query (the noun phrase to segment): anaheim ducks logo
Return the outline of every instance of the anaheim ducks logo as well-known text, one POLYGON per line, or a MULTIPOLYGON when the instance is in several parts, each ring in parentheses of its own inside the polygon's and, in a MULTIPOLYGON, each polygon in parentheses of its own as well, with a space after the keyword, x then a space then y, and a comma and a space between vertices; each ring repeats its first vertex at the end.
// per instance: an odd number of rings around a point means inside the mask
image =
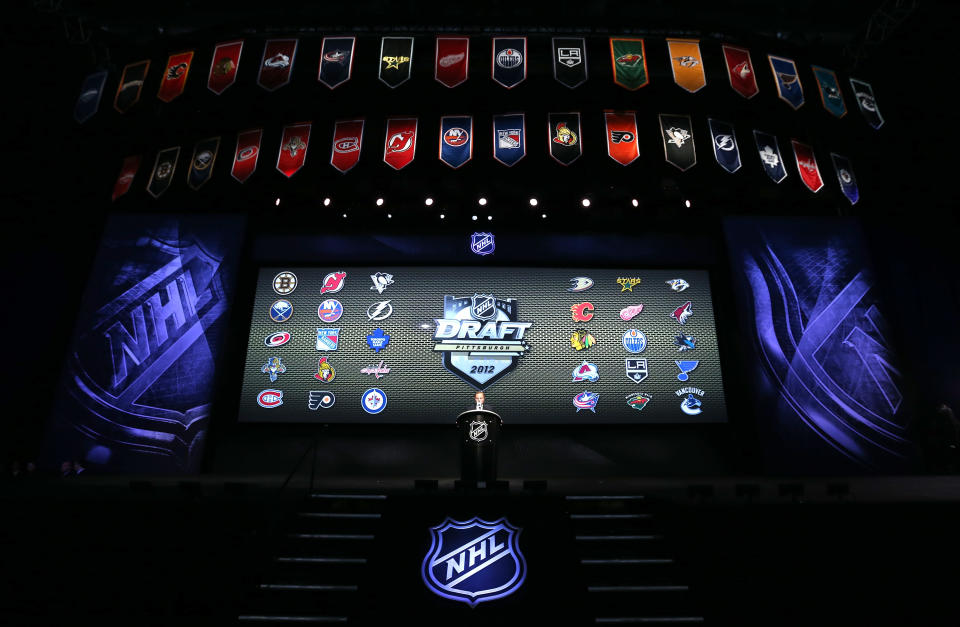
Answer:
POLYGON ((306 150, 307 145, 299 135, 290 138, 282 147, 283 150, 289 153, 291 157, 296 157, 298 152, 301 150, 306 150))
POLYGON ((213 73, 217 76, 225 76, 230 74, 236 69, 236 65, 231 57, 224 57, 215 63, 213 73))
POLYGON ((556 125, 555 135, 552 141, 565 146, 572 146, 577 144, 578 138, 576 134, 566 126, 566 122, 561 122, 556 125))

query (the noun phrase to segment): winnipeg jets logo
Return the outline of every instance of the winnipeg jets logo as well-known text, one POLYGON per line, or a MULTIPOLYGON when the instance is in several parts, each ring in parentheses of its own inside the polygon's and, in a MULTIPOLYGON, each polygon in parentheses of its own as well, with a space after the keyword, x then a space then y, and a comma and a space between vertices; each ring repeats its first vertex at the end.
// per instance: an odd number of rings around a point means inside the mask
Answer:
POLYGON ((678 148, 683 146, 685 142, 691 138, 690 133, 685 129, 677 127, 670 127, 664 131, 669 138, 668 143, 675 144, 678 148))

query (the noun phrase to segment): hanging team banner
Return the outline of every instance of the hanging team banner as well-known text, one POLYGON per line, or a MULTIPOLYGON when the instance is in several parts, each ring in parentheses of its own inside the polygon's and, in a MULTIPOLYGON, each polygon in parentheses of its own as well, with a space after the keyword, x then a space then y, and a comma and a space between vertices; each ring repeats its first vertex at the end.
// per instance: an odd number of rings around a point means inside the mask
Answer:
POLYGON ((585 40, 581 38, 563 38, 553 37, 552 42, 554 76, 557 81, 571 89, 578 86, 587 80, 587 73, 585 40))
POLYGON ((580 115, 578 112, 548 114, 548 136, 549 152, 551 157, 563 165, 568 166, 581 156, 582 150, 580 115))
POLYGON ((749 50, 724 44, 722 48, 729 80, 732 89, 747 99, 754 97, 759 91, 754 67, 751 58, 749 50))
POLYGON ((208 89, 219 95, 236 81, 240 58, 243 46, 243 40, 219 43, 215 48, 211 61, 211 65, 208 77, 208 89))
POLYGON ((518 114, 493 115, 493 157, 510 168, 525 156, 525 113, 518 114))
POLYGON ((157 198, 168 189, 173 178, 181 147, 177 146, 162 150, 157 154, 152 172, 147 187, 148 193, 155 198, 157 198))
POLYGON ((850 83, 860 110, 867 120, 871 127, 878 129, 884 124, 884 120, 879 111, 871 84, 850 77, 850 83))
POLYGON ((779 97, 786 102, 795 110, 804 105, 804 98, 801 83, 796 66, 793 60, 767 54, 775 80, 779 97))
POLYGON ((332 143, 330 164, 341 173, 346 173, 358 163, 361 151, 364 126, 364 119, 336 121, 332 143))
POLYGON ((469 63, 469 37, 437 37, 436 42, 435 67, 435 79, 449 88, 453 88, 467 80, 469 63))
POLYGON ((648 84, 649 82, 645 52, 644 39, 622 38, 610 38, 610 45, 614 79, 615 83, 629 90, 636 90, 648 84))
POLYGON ((284 128, 277 160, 276 168, 288 178, 292 177, 297 171, 303 167, 306 158, 312 124, 308 122, 289 125, 284 128))
POLYGON ((846 115, 847 111, 845 104, 836 75, 833 71, 819 66, 813 65, 812 70, 817 81, 822 103, 825 109, 837 117, 841 118, 846 115))
POLYGON ((98 111, 108 73, 105 70, 88 75, 84 80, 74 109, 74 118, 77 123, 83 123, 89 119, 98 111))
POLYGON ((260 67, 257 84, 269 91, 274 91, 290 82, 296 52, 298 45, 298 39, 275 39, 266 41, 260 67))
POLYGON ((492 79, 508 89, 514 87, 526 79, 527 71, 527 37, 515 37, 513 38, 492 38, 492 79))
POLYGON ((706 86, 706 78, 699 44, 699 40, 689 39, 667 39, 668 50, 671 61, 671 67, 676 84, 692 94, 706 86))
POLYGON ((389 118, 387 121, 383 161, 396 170, 400 170, 410 164, 415 157, 418 123, 418 118, 389 118))
POLYGON ((162 101, 168 103, 183 93, 194 54, 193 50, 172 55, 168 59, 160 85, 157 96, 162 101))
POLYGON ((129 190, 141 163, 141 156, 129 156, 124 159, 122 166, 113 190, 111 200, 114 201, 121 196, 125 195, 129 190))
POLYGON ((212 175, 214 164, 218 153, 220 142, 220 136, 201 140, 195 145, 187 178, 188 186, 196 191, 205 183, 209 180, 212 175))
POLYGON ((381 42, 379 69, 379 79, 390 87, 394 89, 409 79, 411 74, 412 60, 414 41, 414 37, 382 37, 381 42))
POLYGON ((245 182, 255 171, 257 167, 262 136, 262 129, 256 129, 243 132, 238 134, 231 174, 235 179, 241 183, 245 182))
POLYGON ((322 41, 321 57, 319 65, 318 81, 330 88, 334 89, 351 78, 356 37, 325 37, 322 41))
POLYGON ((830 153, 842 192, 852 205, 857 203, 859 199, 859 192, 857 183, 852 168, 848 159, 835 153, 830 153))
POLYGON ((708 118, 708 123, 712 139, 714 155, 718 164, 729 173, 735 173, 742 165, 738 146, 733 126, 729 123, 708 118))
POLYGON ((784 165, 777 138, 769 134, 753 130, 755 141, 762 164, 766 173, 775 183, 779 183, 787 177, 787 172, 784 165))
POLYGON ((798 171, 803 182, 809 189, 815 193, 819 191, 824 185, 812 147, 795 140, 791 140, 798 171))
POLYGON ((457 169, 466 163, 472 158, 473 134, 473 116, 442 116, 440 122, 439 159, 451 167, 457 169))
POLYGON ((688 115, 681 115, 659 114, 659 118, 664 146, 665 160, 675 166, 682 171, 685 171, 697 163, 691 119, 688 115))
POLYGON ((121 113, 125 113, 134 105, 139 101, 142 89, 150 64, 150 59, 126 65, 122 73, 114 101, 114 108, 121 113))
POLYGON ((637 139, 637 130, 636 119, 634 110, 624 112, 605 112, 605 127, 608 155, 616 161, 625 166, 631 163, 639 157, 639 145, 637 139))

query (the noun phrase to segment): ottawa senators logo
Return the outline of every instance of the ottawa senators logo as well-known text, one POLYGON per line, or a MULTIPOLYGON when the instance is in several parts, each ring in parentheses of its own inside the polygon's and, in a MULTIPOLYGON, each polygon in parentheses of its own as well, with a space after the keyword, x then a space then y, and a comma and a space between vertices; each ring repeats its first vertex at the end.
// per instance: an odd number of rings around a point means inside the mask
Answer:
POLYGON ((559 144, 567 146, 572 146, 577 144, 578 138, 576 134, 566 126, 566 122, 561 122, 556 125, 555 134, 552 141, 559 144))

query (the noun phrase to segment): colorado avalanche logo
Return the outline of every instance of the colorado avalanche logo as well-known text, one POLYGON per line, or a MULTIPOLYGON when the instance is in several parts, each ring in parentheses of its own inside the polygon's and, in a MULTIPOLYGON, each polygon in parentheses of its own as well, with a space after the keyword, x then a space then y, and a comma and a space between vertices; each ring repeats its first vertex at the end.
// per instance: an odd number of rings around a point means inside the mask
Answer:
POLYGON ((422 564, 422 578, 426 586, 437 595, 451 600, 466 602, 473 608, 480 602, 496 600, 512 594, 523 584, 526 576, 526 562, 519 549, 518 542, 521 529, 513 526, 504 518, 491 522, 475 518, 464 522, 448 519, 441 525, 431 528, 432 544, 422 564))

